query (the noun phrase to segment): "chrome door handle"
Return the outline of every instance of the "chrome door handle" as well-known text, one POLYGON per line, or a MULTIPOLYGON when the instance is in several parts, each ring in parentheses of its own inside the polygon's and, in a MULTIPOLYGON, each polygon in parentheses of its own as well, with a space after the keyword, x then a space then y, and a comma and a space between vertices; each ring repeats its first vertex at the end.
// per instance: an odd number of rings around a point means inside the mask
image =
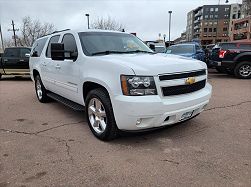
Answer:
POLYGON ((9 59, 4 59, 4 62, 7 62, 8 60, 9 59))
POLYGON ((62 67, 58 65, 55 66, 56 69, 60 69, 62 67))
POLYGON ((46 66, 46 63, 44 62, 41 64, 44 66, 46 66))
POLYGON ((22 59, 18 60, 21 62, 24 62, 24 60, 22 59))

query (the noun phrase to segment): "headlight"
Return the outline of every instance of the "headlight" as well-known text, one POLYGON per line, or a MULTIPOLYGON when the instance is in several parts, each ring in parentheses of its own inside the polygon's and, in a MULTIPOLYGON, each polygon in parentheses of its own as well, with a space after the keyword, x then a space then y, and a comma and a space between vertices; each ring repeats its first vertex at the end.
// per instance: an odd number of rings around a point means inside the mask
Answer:
POLYGON ((155 85, 154 78, 149 76, 131 76, 121 75, 121 84, 122 90, 124 95, 133 96, 153 95, 156 95, 157 93, 156 87, 155 85))

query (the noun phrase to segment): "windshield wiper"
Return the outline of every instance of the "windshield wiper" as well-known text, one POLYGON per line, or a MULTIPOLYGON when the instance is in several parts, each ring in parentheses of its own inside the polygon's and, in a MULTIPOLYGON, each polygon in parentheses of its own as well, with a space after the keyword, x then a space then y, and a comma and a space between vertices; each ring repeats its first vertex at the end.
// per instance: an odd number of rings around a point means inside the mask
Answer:
POLYGON ((148 51, 137 50, 133 51, 112 51, 106 50, 108 51, 104 51, 96 52, 91 54, 92 56, 99 55, 103 55, 116 54, 120 54, 135 53, 143 53, 156 54, 156 53, 148 51))
POLYGON ((96 52, 91 54, 92 56, 97 55, 103 55, 116 54, 121 54, 126 53, 128 52, 118 51, 112 51, 106 50, 108 51, 104 51, 96 52))
POLYGON ((154 52, 146 51, 140 50, 137 50, 133 51, 128 51, 125 53, 144 53, 157 54, 154 52))

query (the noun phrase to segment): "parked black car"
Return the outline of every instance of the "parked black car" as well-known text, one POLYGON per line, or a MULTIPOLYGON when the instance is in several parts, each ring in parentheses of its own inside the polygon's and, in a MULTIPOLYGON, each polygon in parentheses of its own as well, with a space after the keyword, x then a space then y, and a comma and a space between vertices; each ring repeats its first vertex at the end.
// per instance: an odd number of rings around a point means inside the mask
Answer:
POLYGON ((27 47, 14 47, 10 48, 6 48, 4 51, 3 55, 0 59, 0 79, 2 75, 12 75, 16 76, 25 75, 29 75, 29 57, 31 49, 27 47))
POLYGON ((251 77, 251 42, 229 42, 225 43, 219 43, 212 49, 212 53, 211 53, 209 62, 211 66, 215 67, 219 72, 224 73, 232 74, 239 78, 246 79, 250 79, 251 77))

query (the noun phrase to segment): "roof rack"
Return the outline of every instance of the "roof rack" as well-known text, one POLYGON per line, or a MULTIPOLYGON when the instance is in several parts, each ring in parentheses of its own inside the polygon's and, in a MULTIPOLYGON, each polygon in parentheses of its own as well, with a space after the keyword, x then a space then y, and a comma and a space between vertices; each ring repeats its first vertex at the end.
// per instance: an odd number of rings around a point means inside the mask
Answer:
POLYGON ((63 30, 55 31, 51 33, 44 35, 43 37, 53 34, 58 33, 65 31, 71 30, 69 29, 65 29, 63 30))
POLYGON ((65 29, 63 30, 55 31, 50 34, 53 34, 61 32, 71 30, 69 29, 65 29))

